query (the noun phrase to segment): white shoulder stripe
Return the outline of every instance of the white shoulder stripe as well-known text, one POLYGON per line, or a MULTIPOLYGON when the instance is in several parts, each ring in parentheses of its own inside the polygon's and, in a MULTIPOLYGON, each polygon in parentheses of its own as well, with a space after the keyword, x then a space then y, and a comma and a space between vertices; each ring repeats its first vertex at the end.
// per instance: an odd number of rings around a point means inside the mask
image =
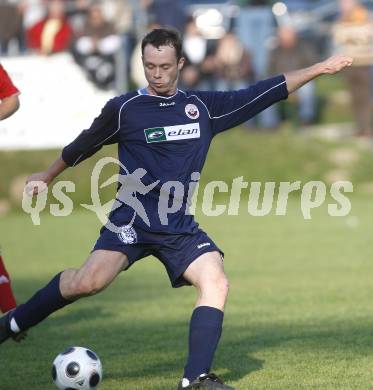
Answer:
MULTIPOLYGON (((92 147, 96 147, 102 144, 108 139, 115 135, 120 129, 120 123, 121 113, 124 106, 128 103, 136 98, 137 98, 143 95, 136 95, 131 98, 127 100, 121 105, 118 115, 118 126, 116 130, 102 141, 92 147)), ((73 164, 74 167, 76 163, 77 163, 84 154, 83 152, 75 161, 73 164)))
MULTIPOLYGON (((191 95, 187 98, 189 98, 193 96, 197 98, 204 106, 205 107, 210 119, 219 119, 226 116, 230 115, 234 113, 251 104, 259 99, 268 93, 272 90, 284 84, 286 84, 286 80, 270 88, 259 95, 247 103, 232 111, 222 115, 218 116, 211 116, 211 115, 205 103, 196 95, 191 95)), ((181 91, 182 92, 186 95, 185 92, 181 91)))
POLYGON ((127 100, 121 105, 118 115, 118 126, 115 132, 114 132, 99 143, 93 146, 96 147, 102 144, 108 139, 110 138, 117 133, 120 129, 120 122, 121 112, 124 106, 131 101, 141 96, 142 95, 135 95, 135 96, 127 100))

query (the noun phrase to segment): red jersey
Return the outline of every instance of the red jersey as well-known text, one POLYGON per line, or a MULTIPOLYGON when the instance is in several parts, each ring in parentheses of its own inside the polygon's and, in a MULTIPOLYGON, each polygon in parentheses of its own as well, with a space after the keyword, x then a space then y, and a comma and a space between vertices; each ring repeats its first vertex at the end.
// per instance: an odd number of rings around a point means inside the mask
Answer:
POLYGON ((1 100, 5 98, 19 93, 19 90, 15 87, 7 73, 0 63, 0 100, 1 100))

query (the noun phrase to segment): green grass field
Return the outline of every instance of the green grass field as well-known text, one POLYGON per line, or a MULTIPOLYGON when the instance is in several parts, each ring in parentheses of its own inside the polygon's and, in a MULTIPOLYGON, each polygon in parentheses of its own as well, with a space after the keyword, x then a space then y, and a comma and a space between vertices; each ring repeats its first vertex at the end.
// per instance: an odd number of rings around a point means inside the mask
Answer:
MULTIPOLYGON (((221 343, 215 361, 214 370, 239 389, 373 389, 373 312, 372 249, 371 240, 373 224, 371 218, 373 205, 369 198, 355 196, 352 200, 351 216, 340 218, 330 217, 325 206, 316 211, 310 221, 303 220, 299 206, 299 197, 292 198, 287 216, 253 217, 241 211, 240 216, 200 217, 201 225, 226 252, 226 270, 230 278, 231 288, 221 343)), ((174 389, 181 375, 186 356, 188 324, 195 296, 193 288, 171 289, 162 265, 154 259, 145 259, 124 273, 102 294, 81 301, 55 314, 30 332, 28 339, 21 346, 9 341, 0 347, 0 390, 40 390, 53 389, 50 372, 54 356, 68 346, 77 345, 88 346, 98 353, 103 362, 104 372, 103 390, 129 390, 174 389)), ((42 215, 41 226, 35 228, 25 214, 10 214, 0 219, 0 234, 3 250, 19 301, 23 301, 61 269, 79 265, 85 258, 96 238, 99 225, 92 213, 77 211, 69 217, 59 218, 42 215)))

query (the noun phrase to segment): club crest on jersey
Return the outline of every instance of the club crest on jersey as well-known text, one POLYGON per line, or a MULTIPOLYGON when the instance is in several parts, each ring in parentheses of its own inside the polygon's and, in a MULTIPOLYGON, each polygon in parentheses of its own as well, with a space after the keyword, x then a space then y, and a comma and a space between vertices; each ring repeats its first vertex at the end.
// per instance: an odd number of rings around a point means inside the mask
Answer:
POLYGON ((187 116, 191 119, 195 119, 199 118, 199 111, 196 105, 192 104, 187 104, 185 108, 185 112, 187 116))
POLYGON ((119 239, 125 244, 135 244, 137 241, 137 234, 135 230, 132 226, 122 226, 120 231, 118 234, 119 239))

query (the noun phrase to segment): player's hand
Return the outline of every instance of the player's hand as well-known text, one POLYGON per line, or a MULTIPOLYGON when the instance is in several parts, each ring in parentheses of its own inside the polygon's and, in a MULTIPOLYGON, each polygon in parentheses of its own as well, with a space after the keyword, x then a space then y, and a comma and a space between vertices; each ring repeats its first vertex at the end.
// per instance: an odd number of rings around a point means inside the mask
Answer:
POLYGON ((346 67, 347 67, 351 66, 353 62, 353 58, 348 56, 337 54, 339 55, 334 55, 323 61, 323 62, 319 63, 320 69, 320 73, 323 74, 333 74, 337 73, 346 67))
POLYGON ((40 173, 35 173, 29 176, 26 180, 25 192, 30 196, 35 195, 46 190, 52 179, 48 173, 46 172, 38 172, 40 173))

